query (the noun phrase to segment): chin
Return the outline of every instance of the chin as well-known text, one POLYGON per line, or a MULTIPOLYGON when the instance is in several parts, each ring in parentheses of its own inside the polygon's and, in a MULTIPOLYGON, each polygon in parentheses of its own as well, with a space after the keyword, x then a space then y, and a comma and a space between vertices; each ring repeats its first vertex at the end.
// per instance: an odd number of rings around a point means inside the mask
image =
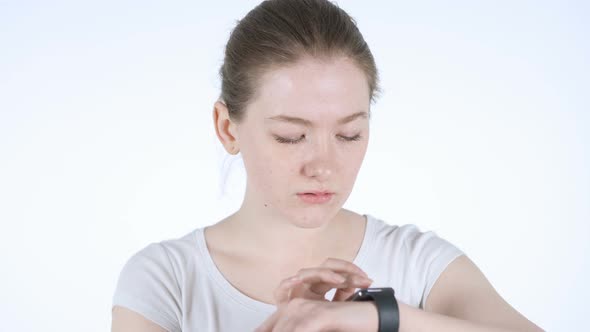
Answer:
POLYGON ((334 217, 338 211, 331 211, 333 209, 315 210, 307 211, 296 210, 289 218, 294 226, 305 229, 310 229, 321 228, 327 225, 334 217))

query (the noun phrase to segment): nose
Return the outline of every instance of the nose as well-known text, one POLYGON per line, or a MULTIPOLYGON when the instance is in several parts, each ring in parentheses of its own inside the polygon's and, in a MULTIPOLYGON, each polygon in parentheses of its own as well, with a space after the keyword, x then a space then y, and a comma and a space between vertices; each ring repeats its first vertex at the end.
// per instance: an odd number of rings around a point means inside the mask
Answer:
POLYGON ((321 182, 325 181, 331 177, 335 170, 336 164, 335 147, 330 144, 326 139, 321 142, 317 142, 312 145, 302 169, 302 173, 307 177, 309 177, 321 182))

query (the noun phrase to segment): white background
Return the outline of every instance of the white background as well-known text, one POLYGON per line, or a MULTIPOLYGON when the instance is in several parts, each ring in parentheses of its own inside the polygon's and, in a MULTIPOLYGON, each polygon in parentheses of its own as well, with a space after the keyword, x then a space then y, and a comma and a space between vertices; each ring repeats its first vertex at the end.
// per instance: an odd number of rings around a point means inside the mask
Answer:
MULTIPOLYGON (((220 85, 217 73, 231 27, 259 1, 0 1, 0 301, 1 331, 109 331, 111 300, 118 275, 127 258, 147 244, 183 235, 195 228, 214 223, 239 207, 245 175, 239 161, 227 160, 214 134, 211 113, 220 85), (224 169, 230 170, 225 193, 221 188, 224 169)), ((415 223, 425 230, 433 230, 465 251, 478 265, 505 299, 523 314, 548 331, 590 331, 588 320, 590 229, 590 49, 588 43, 590 6, 584 1, 347 1, 338 2, 356 19, 375 56, 385 92, 373 107, 371 142, 355 188, 345 207, 397 224, 415 223)))

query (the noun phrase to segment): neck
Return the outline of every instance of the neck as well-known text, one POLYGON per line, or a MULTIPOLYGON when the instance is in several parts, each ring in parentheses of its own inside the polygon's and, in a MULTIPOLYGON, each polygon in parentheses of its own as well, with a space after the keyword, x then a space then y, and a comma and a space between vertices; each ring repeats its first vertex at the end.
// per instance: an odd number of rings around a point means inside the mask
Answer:
POLYGON ((273 214, 271 209, 261 209, 260 207, 244 204, 238 211, 226 219, 224 227, 232 236, 235 247, 239 247, 241 252, 248 257, 257 257, 269 263, 295 261, 301 264, 316 265, 320 263, 328 256, 332 256, 339 252, 341 248, 345 247, 347 243, 342 243, 341 239, 346 238, 345 234, 351 230, 351 212, 341 209, 321 223, 317 223, 303 227, 281 215, 273 214))

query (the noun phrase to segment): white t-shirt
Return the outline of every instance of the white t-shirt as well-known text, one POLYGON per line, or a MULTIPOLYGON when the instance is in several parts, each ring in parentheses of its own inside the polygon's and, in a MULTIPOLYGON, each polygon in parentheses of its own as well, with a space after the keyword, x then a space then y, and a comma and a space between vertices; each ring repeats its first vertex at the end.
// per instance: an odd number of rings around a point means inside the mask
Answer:
MULTIPOLYGON (((223 276, 214 263, 206 246, 203 228, 199 228, 182 237, 151 244, 139 251, 127 261, 120 274, 113 299, 113 304, 129 308, 171 332, 184 331, 252 331, 275 311, 275 306, 250 298, 231 285, 223 276)), ((354 263, 367 273, 375 281, 370 287, 393 287, 397 300, 414 307, 421 309, 434 283, 448 264, 463 253, 456 247, 431 231, 422 232, 414 225, 392 226, 367 214, 367 224, 363 241, 354 263)), ((328 300, 334 296, 335 288, 325 295, 328 300)))

